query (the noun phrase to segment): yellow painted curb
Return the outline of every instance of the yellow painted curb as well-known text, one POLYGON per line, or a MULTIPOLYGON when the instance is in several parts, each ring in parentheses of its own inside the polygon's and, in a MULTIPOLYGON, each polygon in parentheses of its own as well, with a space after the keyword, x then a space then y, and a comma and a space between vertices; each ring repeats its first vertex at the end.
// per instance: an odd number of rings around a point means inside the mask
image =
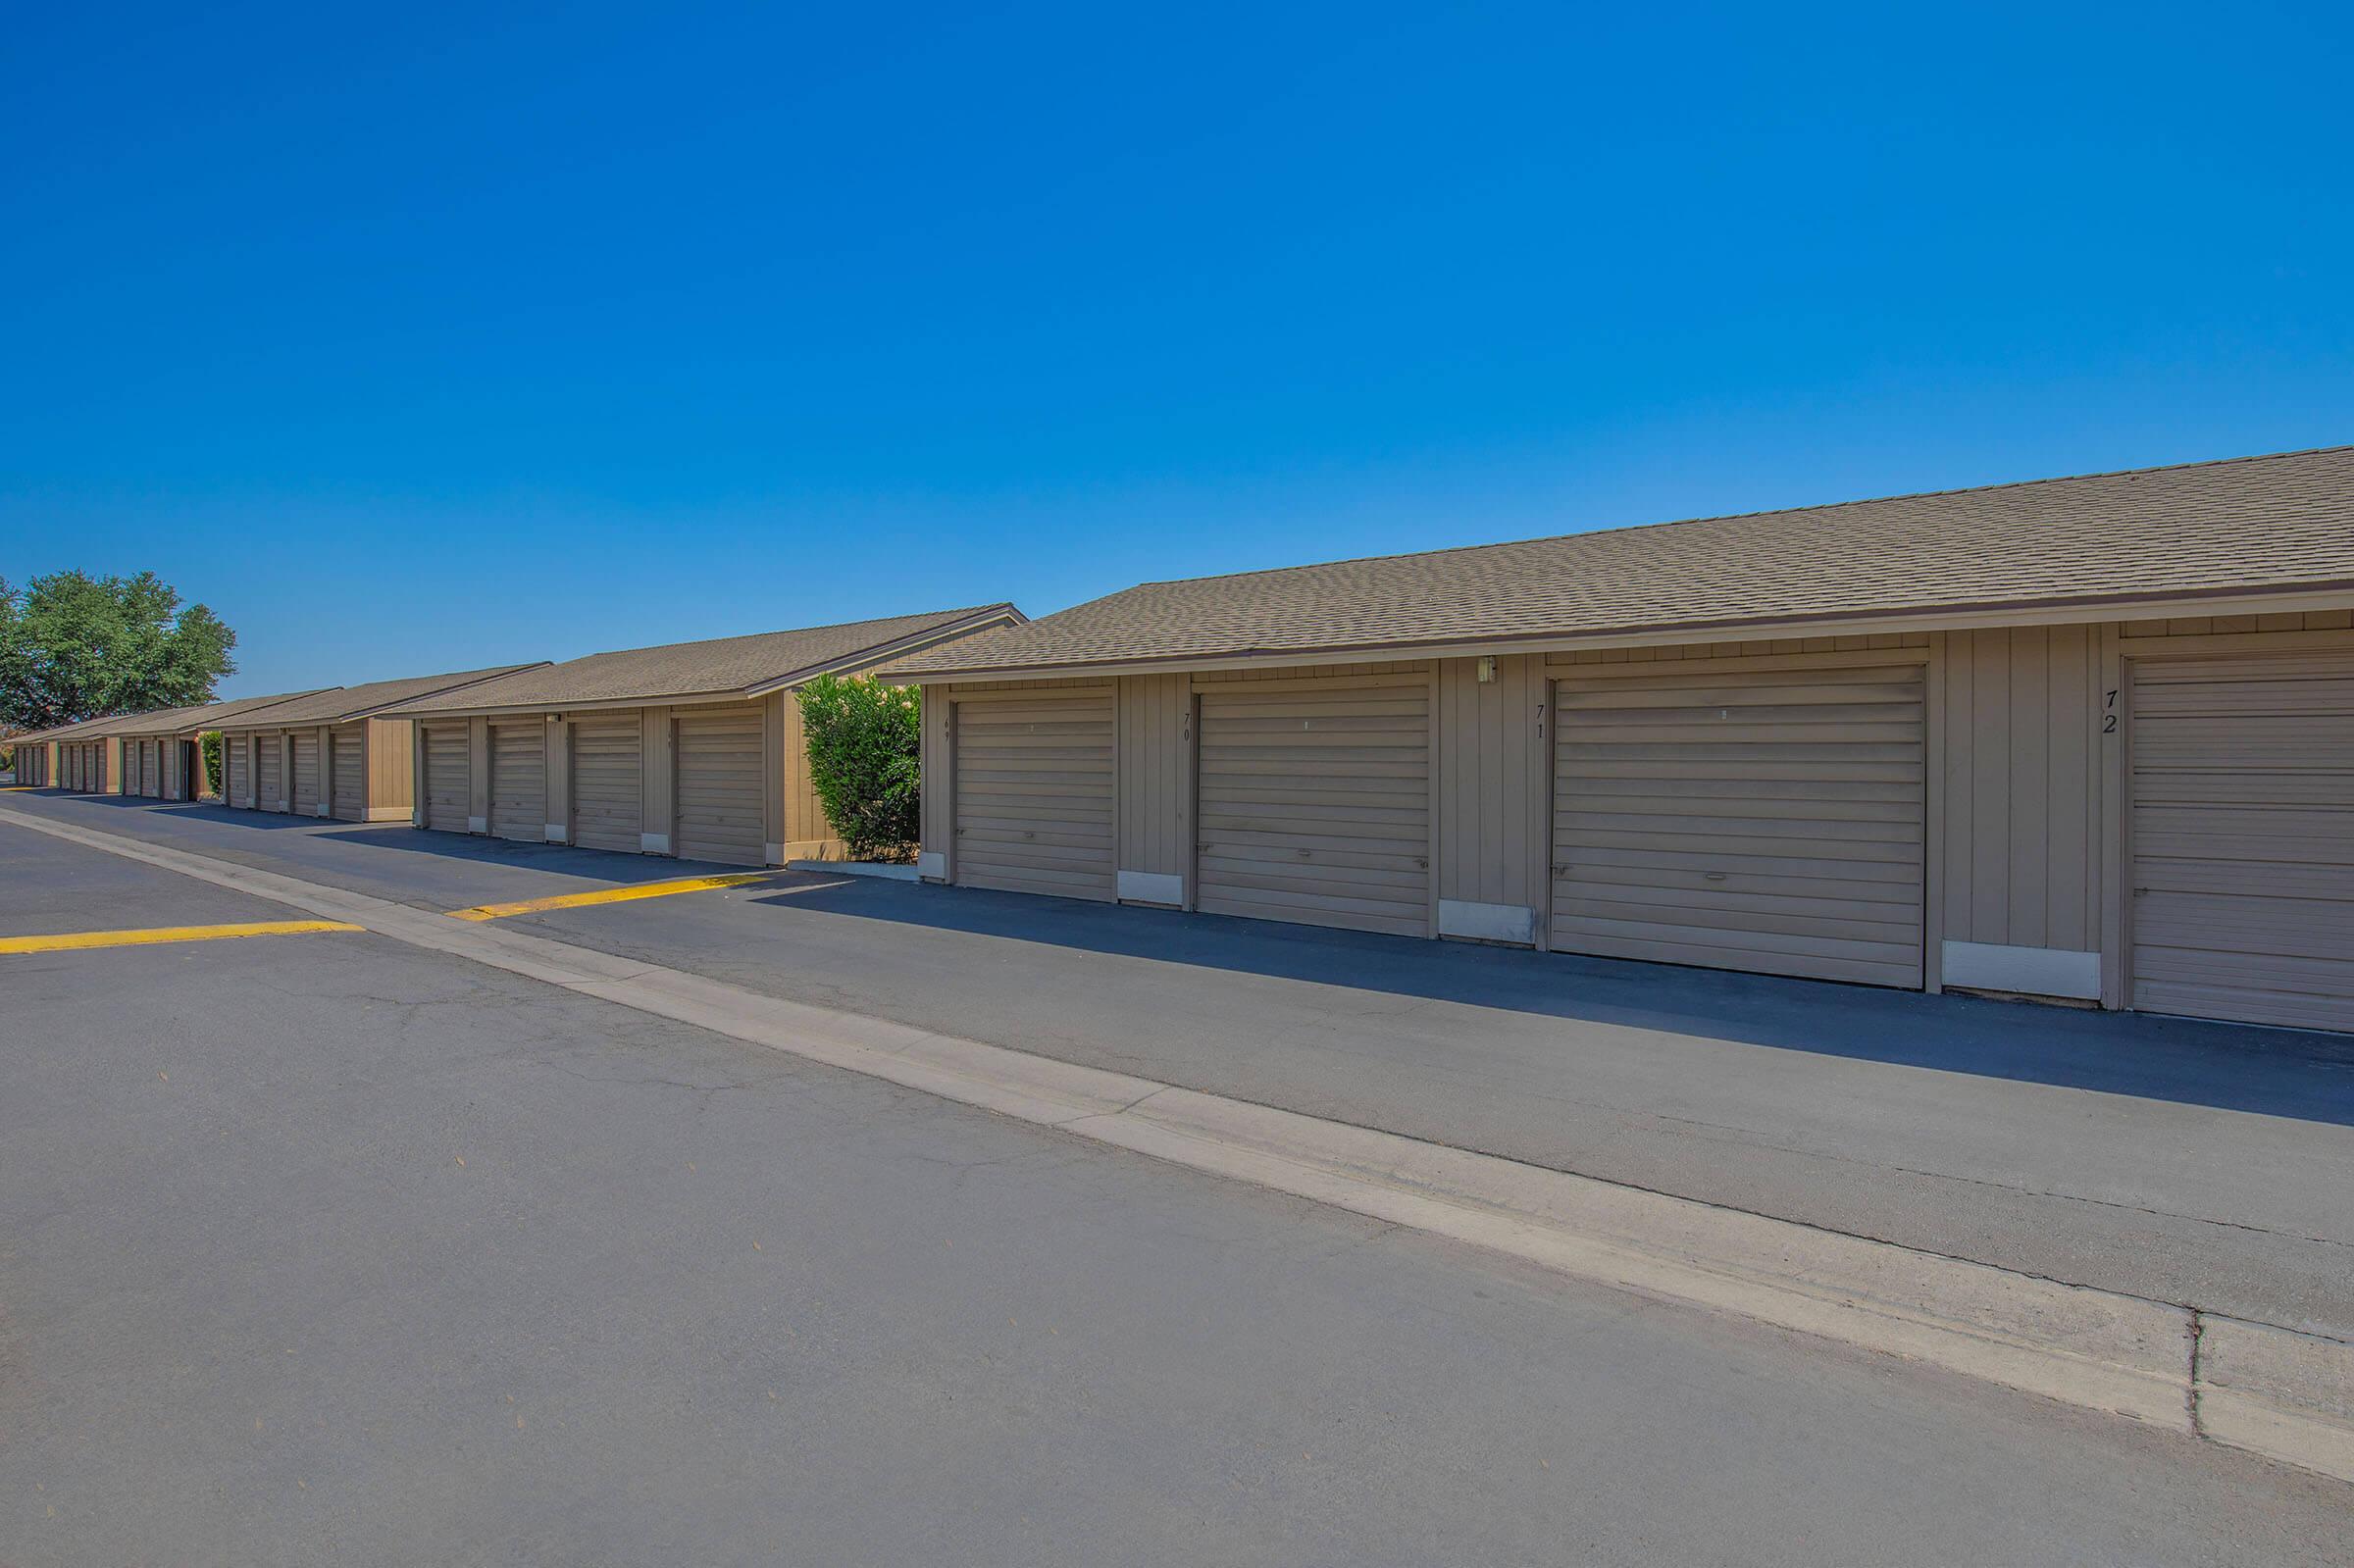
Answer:
POLYGON ((447 912, 451 918, 473 922, 484 922, 511 916, 562 909, 661 897, 771 881, 786 875, 781 870, 683 879, 510 902, 486 904, 447 912))
POLYGON ((249 923, 212 926, 105 931, 0 937, 0 954, 21 954, 284 935, 330 932, 356 932, 365 929, 349 923, 314 920, 249 923))

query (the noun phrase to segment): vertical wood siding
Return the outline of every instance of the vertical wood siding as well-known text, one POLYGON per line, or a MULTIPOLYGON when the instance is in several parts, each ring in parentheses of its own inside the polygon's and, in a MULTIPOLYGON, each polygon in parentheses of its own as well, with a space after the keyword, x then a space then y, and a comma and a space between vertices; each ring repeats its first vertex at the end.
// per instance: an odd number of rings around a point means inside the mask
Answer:
POLYGON ((369 811, 382 817, 407 817, 414 808, 414 770, 415 721, 404 719, 372 719, 365 721, 369 811))
POLYGON ((1439 675, 1438 835, 1441 899, 1542 909, 1547 823, 1547 747, 1538 734, 1546 699, 1546 674, 1541 656, 1497 656, 1494 681, 1478 681, 1478 658, 1442 660, 1439 675))
POLYGON ((2103 700, 2100 628, 2082 625, 1946 632, 1942 668, 1947 728, 1943 785, 1943 936, 1946 940, 2081 951, 2100 946, 2101 887, 2100 780, 2097 759, 2103 700))
POLYGON ((1184 877, 1190 872, 1192 826, 1189 772, 1191 687, 1186 675, 1179 673, 1125 677, 1119 683, 1117 757, 1120 795, 1118 867, 1123 871, 1184 877))

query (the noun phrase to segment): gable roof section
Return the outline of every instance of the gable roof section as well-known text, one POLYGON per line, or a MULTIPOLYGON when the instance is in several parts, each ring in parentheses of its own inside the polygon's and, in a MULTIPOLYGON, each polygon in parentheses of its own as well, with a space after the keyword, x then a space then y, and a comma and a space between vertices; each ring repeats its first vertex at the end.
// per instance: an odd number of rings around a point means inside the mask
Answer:
POLYGON ((394 680, 329 689, 310 696, 298 697, 251 715, 249 723, 242 717, 212 728, 267 728, 342 723, 373 716, 407 702, 458 692, 467 687, 513 674, 544 667, 546 660, 534 664, 518 664, 481 670, 394 680))
POLYGON ((1860 618, 1910 613, 2176 599, 2277 590, 2354 588, 2354 446, 1638 527, 1522 541, 1141 585, 1044 618, 896 663, 889 673, 913 679, 1258 655, 1312 654, 1860 618))
POLYGON ((112 722, 106 733, 114 736, 174 735, 201 730, 220 728, 224 721, 256 713, 300 698, 309 697, 333 688, 314 688, 302 691, 194 705, 128 717, 112 722))
POLYGON ((831 626, 611 652, 530 669, 452 693, 409 701, 387 711, 394 714, 435 714, 570 706, 701 696, 751 698, 814 675, 955 632, 1021 618, 1012 605, 1000 603, 831 626))

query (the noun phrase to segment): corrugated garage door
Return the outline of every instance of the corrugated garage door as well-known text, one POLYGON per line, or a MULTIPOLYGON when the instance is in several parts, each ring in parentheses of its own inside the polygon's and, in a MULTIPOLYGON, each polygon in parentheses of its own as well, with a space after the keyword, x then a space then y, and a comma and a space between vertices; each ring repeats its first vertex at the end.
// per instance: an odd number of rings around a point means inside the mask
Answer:
POLYGON ((545 841, 545 722, 536 717, 528 721, 495 723, 488 728, 491 777, 489 829, 494 836, 535 842, 545 841))
POLYGON ((1660 664, 1643 673, 1558 680, 1552 944, 1556 950, 1917 988, 1922 984, 1926 710, 1922 665, 1750 671, 1660 664))
POLYGON ((579 846, 637 853, 642 849, 642 716, 633 711, 614 715, 576 718, 571 725, 573 812, 570 831, 572 841, 579 846))
POLYGON ((954 881, 963 885, 1104 900, 1114 899, 1116 884, 1113 828, 1113 700, 1111 687, 1100 686, 1065 692, 1047 691, 957 703, 954 719, 954 881))
POLYGON ((2354 1031, 2354 655, 2275 656, 2136 663, 2131 695, 2131 1005, 2152 1010, 2278 1025, 2354 1031))
POLYGON ((226 740, 229 804, 243 807, 249 803, 251 775, 249 761, 250 739, 244 736, 233 736, 226 740))
POLYGON ((290 736, 292 763, 291 803, 294 814, 315 817, 320 799, 321 781, 320 751, 316 730, 301 730, 290 736))
POLYGON ((425 824, 429 829, 461 833, 469 831, 471 812, 470 734, 469 726, 460 723, 424 727, 420 744, 424 747, 426 778, 425 824))
POLYGON ((259 737, 257 741, 257 771, 260 804, 263 811, 283 811, 282 771, 282 736, 273 734, 259 737))
POLYGON ((1241 682, 1204 690, 1200 697, 1198 907, 1203 911, 1410 936, 1429 934, 1431 856, 1429 688, 1425 681, 1380 683, 1353 677, 1307 686, 1241 682))
POLYGON ((138 744, 139 775, 137 793, 150 798, 161 794, 160 771, 160 748, 158 740, 143 739, 138 744))
POLYGON ((365 821, 367 805, 367 784, 364 726, 355 724, 331 731, 331 809, 333 816, 344 821, 365 821))
POLYGON ((679 857, 744 865, 763 865, 766 861, 763 814, 762 717, 758 704, 745 704, 740 709, 679 715, 676 721, 677 829, 674 850, 679 857))

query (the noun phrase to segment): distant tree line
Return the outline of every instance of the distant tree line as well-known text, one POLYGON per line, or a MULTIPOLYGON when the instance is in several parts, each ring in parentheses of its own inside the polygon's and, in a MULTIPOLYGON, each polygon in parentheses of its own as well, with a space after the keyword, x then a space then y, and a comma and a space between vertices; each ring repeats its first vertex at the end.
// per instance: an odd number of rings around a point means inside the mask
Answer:
POLYGON ((22 589, 0 577, 0 730, 22 733, 106 716, 195 704, 212 700, 218 681, 234 672, 235 632, 203 603, 182 606, 179 593, 152 573, 95 578, 78 570, 32 578, 22 589))

